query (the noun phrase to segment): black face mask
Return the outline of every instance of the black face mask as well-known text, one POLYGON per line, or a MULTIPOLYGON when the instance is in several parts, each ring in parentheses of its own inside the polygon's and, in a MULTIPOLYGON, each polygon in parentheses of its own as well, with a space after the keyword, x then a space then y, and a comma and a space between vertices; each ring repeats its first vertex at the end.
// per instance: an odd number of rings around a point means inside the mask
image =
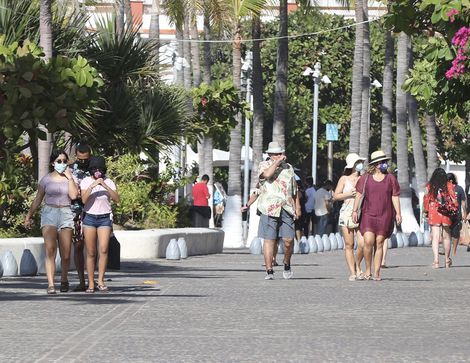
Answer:
POLYGON ((90 159, 78 159, 76 160, 78 168, 83 171, 84 171, 88 170, 89 160, 90 159))

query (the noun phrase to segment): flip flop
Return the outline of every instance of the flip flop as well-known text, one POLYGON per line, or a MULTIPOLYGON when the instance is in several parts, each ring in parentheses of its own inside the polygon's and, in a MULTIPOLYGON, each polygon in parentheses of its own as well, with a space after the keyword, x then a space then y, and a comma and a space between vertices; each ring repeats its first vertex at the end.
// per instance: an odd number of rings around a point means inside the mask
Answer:
POLYGON ((47 290, 47 294, 50 295, 52 295, 56 294, 56 291, 54 286, 48 286, 47 290))
POLYGON ((106 292, 108 291, 108 287, 107 286, 98 284, 97 287, 100 292, 106 292))
POLYGON ((94 288, 88 288, 84 291, 86 292, 84 293, 91 294, 95 292, 94 288))

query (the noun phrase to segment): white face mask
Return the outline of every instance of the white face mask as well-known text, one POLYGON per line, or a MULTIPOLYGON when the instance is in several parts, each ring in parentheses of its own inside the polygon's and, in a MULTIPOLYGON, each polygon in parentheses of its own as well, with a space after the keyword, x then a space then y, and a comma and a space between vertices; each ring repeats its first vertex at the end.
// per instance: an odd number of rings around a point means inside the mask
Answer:
POLYGON ((67 164, 65 163, 56 163, 58 162, 54 163, 54 170, 58 172, 60 174, 64 173, 67 167, 67 164))
POLYGON ((362 163, 360 163, 356 165, 355 168, 356 171, 359 172, 363 170, 364 164, 362 163))

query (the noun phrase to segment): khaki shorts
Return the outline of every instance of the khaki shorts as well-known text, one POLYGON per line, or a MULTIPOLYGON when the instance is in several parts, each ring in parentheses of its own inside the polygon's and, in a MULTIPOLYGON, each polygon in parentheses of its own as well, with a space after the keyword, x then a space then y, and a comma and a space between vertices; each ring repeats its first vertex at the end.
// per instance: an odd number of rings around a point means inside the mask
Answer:
POLYGON ((294 239, 295 235, 294 224, 293 216, 292 216, 283 209, 282 209, 279 217, 273 217, 261 214, 260 219, 258 233, 258 237, 269 240, 276 240, 279 238, 294 239))
POLYGON ((68 228, 72 229, 74 226, 73 217, 73 213, 70 207, 53 207, 46 205, 42 207, 41 216, 41 228, 45 226, 53 226, 57 228, 57 230, 68 228))

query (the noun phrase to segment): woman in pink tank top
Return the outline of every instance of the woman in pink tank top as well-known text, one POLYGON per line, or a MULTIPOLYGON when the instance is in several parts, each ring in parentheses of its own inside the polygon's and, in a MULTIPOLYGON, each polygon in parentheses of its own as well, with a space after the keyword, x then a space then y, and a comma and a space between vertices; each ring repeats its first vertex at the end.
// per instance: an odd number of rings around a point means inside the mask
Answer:
POLYGON ((55 260, 57 252, 57 242, 58 240, 61 260, 61 280, 60 291, 65 292, 69 291, 68 273, 72 241, 73 220, 73 216, 71 208, 71 200, 78 198, 78 190, 77 185, 68 166, 68 154, 63 150, 55 150, 51 152, 50 161, 50 166, 51 172, 41 179, 39 183, 38 191, 30 209, 25 218, 24 224, 28 229, 31 225, 34 214, 44 200, 46 204, 42 207, 41 216, 41 229, 45 244, 46 255, 45 258, 45 268, 48 281, 47 294, 53 294, 57 293, 54 286, 55 264, 55 260))

